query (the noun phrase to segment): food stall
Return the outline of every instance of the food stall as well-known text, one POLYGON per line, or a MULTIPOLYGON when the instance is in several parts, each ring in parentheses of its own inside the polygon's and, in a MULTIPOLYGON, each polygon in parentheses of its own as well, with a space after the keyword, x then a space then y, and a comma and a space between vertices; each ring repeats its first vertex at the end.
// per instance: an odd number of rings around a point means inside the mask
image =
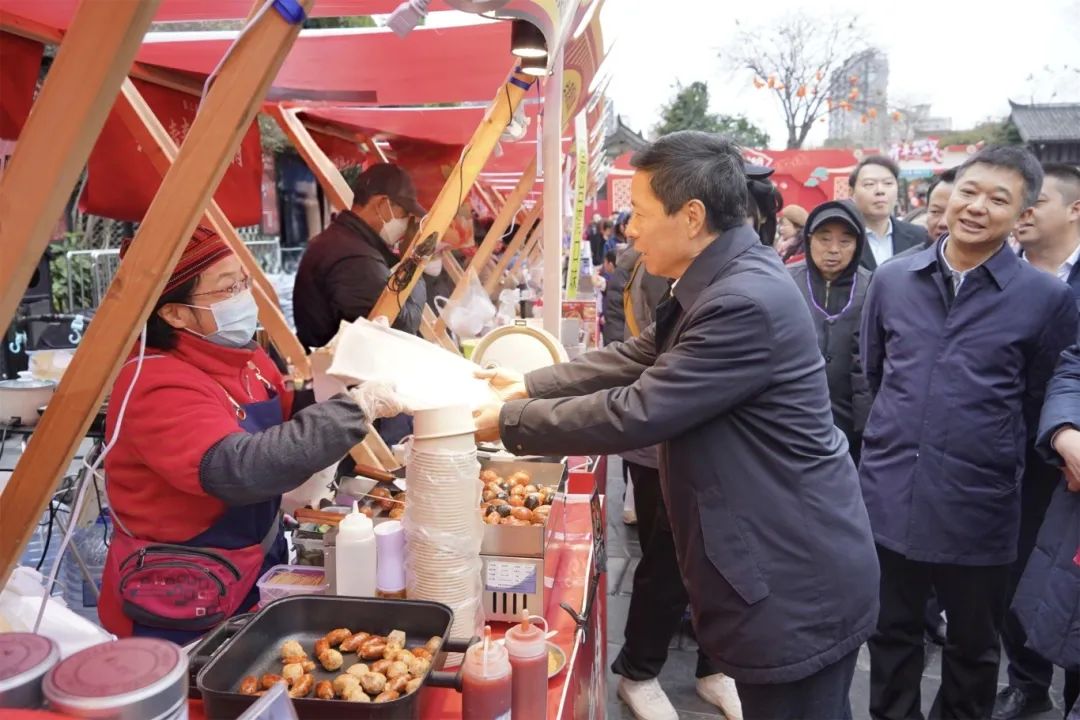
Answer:
MULTIPOLYGON (((135 2, 2 0, 0 30, 33 42, 59 44, 60 50, 29 118, 22 120, 16 153, 0 184, 0 205, 13 209, 0 238, 1 317, 9 317, 29 266, 21 258, 39 255, 52 222, 86 162, 92 163, 99 132, 136 146, 146 159, 130 181, 157 189, 144 197, 139 231, 157 242, 134 243, 5 489, 0 507, 0 580, 10 576, 37 518, 84 436, 195 224, 208 223, 234 248, 253 278, 261 323, 301 384, 315 371, 282 316, 274 292, 234 231, 245 210, 242 194, 218 183, 237 174, 257 111, 264 109, 281 124, 338 208, 352 203, 348 188, 317 138, 348 125, 358 148, 385 161, 387 152, 374 136, 387 134, 387 117, 352 125, 303 104, 302 95, 336 94, 339 101, 378 104, 457 102, 475 97, 444 99, 433 73, 424 85, 398 74, 391 83, 371 72, 359 82, 356 71, 404 54, 437 66, 451 32, 419 31, 402 40, 388 33, 345 33, 330 39, 298 29, 305 14, 322 12, 313 0, 249 2, 135 2), (246 19, 243 30, 223 39, 140 42, 151 21, 246 19), (182 134, 163 118, 162 96, 192 92, 200 100, 182 134), (332 45, 354 73, 347 86, 316 57, 332 45), (402 101, 394 88, 435 93, 402 101), (371 53, 369 62, 356 62, 360 46, 371 53)), ((325 568, 328 529, 343 524, 349 498, 376 529, 402 520, 410 600, 284 594, 269 600, 286 583, 321 590, 325 580, 291 567, 267 579, 267 602, 247 623, 228 622, 181 656, 146 643, 135 650, 152 654, 156 699, 183 689, 191 717, 229 717, 256 698, 219 671, 225 666, 269 673, 265 636, 256 658, 244 640, 270 626, 311 643, 298 663, 300 674, 287 680, 301 717, 338 717, 328 708, 348 701, 327 674, 347 667, 342 656, 358 652, 360 635, 374 634, 408 659, 381 658, 405 666, 393 691, 364 685, 362 702, 386 703, 385 717, 461 717, 460 676, 453 673, 478 626, 490 621, 493 632, 483 645, 501 640, 510 619, 529 612, 543 618, 552 648, 547 717, 593 716, 605 696, 603 462, 581 458, 485 460, 482 473, 439 502, 466 502, 471 492, 481 499, 447 520, 423 505, 439 491, 424 492, 419 448, 402 471, 391 450, 375 440, 353 451, 359 467, 377 478, 343 478, 332 501, 296 513, 298 551, 305 529, 322 542, 325 568), (478 537, 476 573, 467 580, 468 602, 439 604, 450 617, 422 611, 420 594, 439 600, 454 580, 445 557, 448 543, 430 539, 457 521, 478 537), (341 628, 342 617, 355 617, 349 632, 318 653, 314 644, 341 628), (403 472, 416 495, 386 487, 403 472), (462 608, 475 602, 478 611, 462 621, 462 608), (178 667, 199 670, 179 681, 178 667), (433 547, 428 558, 419 550, 427 540, 433 547), (301 694, 301 677, 313 686, 301 694), (306 627, 286 625, 307 617, 306 627)), ((600 0, 554 5, 516 0, 507 4, 508 17, 538 19, 551 53, 543 73, 523 74, 504 53, 505 76, 483 58, 496 41, 509 48, 509 23, 484 24, 472 58, 478 70, 460 73, 491 97, 488 108, 457 113, 474 131, 458 130, 462 151, 446 172, 416 238, 444 237, 516 111, 541 75, 555 71, 543 112, 556 131, 551 156, 558 159, 565 150, 558 131, 585 108, 598 61, 600 0), (566 93, 561 80, 565 44, 568 67, 566 93), (579 66, 591 57, 591 72, 579 66)), ((527 229, 545 212, 549 227, 562 234, 561 203, 535 199, 537 139, 506 196, 490 181, 484 189, 497 217, 472 261, 484 266, 501 234, 513 223, 520 225, 503 259, 534 252, 527 229)), ((104 659, 92 653, 64 659, 40 681, 54 708, 81 717, 81 694, 104 692, 101 687, 64 685, 74 664, 97 667, 136 662, 134 655, 104 659)), ((402 258, 402 275, 385 292, 372 315, 394 320, 399 296, 408 294, 432 253, 425 242, 413 242, 402 258)), ((393 11, 399 3, 377 0, 326 2, 328 16, 393 11)), ((90 191, 97 202, 134 201, 100 183, 101 172, 90 191)), ((561 164, 544 157, 548 186, 561 186, 561 164)), ((476 445, 459 426, 471 446, 453 449, 468 461, 462 479, 476 461, 476 445)), ((447 348, 445 327, 435 318, 425 336, 447 348)), ((561 254, 561 240, 544 242, 545 266, 561 254)), ((135 646, 123 642, 90 648, 96 653, 135 646)), ((504 268, 496 265, 485 281, 497 281, 504 268)), ((38 663, 58 661, 50 649, 38 663)), ((407 155, 405 142, 387 150, 407 155)), ((97 166, 111 159, 98 148, 97 166)), ((446 2, 467 11, 468 1, 446 2)))

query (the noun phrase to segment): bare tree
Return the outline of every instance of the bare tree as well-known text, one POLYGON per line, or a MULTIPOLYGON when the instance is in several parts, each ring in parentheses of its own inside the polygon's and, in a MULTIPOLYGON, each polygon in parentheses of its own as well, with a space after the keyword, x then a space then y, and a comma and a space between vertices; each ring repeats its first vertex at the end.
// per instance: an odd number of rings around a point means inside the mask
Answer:
POLYGON ((755 86, 773 92, 781 105, 788 131, 787 146, 790 150, 801 148, 816 121, 834 108, 829 96, 829 84, 833 72, 842 66, 846 59, 866 47, 865 33, 856 15, 812 17, 798 11, 776 22, 754 27, 745 27, 736 20, 737 33, 728 51, 720 53, 734 69, 752 71, 755 86))

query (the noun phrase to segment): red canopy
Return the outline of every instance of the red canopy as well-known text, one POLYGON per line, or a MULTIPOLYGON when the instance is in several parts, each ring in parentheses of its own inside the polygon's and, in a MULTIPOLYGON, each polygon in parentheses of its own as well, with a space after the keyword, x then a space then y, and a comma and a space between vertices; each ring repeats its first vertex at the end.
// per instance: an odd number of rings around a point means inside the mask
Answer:
MULTIPOLYGON (((405 138, 445 144, 463 146, 468 142, 483 118, 486 107, 434 107, 400 108, 334 107, 307 109, 301 114, 302 118, 349 128, 369 136, 387 137, 393 146, 395 138, 405 138)), ((527 117, 535 118, 539 111, 539 105, 533 103, 526 106, 527 117)), ((535 120, 531 123, 527 136, 535 136, 535 120)))
MULTIPOLYGON (((154 19, 158 22, 243 19, 247 17, 254 4, 253 0, 162 0, 154 19)), ((67 30, 80 0, 0 0, 0 14, 7 13, 59 30, 67 30)), ((402 0, 318 0, 310 13, 310 17, 329 17, 385 14, 390 13, 400 4, 402 0)), ((433 0, 428 11, 449 9, 443 0, 433 0)))
MULTIPOLYGON (((489 100, 512 68, 508 22, 445 28, 418 28, 402 39, 390 31, 365 29, 303 31, 286 58, 271 91, 270 100, 303 99, 369 103, 383 105, 415 105, 429 103, 451 103, 489 100)), ((159 33, 145 41, 136 57, 140 62, 204 76, 212 71, 234 39, 234 33, 214 34, 213 39, 200 38, 194 33, 159 33)))

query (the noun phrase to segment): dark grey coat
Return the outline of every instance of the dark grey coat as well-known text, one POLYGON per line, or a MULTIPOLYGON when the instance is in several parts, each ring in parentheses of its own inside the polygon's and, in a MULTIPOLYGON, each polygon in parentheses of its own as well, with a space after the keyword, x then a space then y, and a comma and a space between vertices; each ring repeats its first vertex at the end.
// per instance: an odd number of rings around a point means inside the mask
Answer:
POLYGON ((721 670, 741 682, 782 683, 805 678, 851 653, 871 634, 877 619, 879 572, 866 511, 844 437, 833 425, 824 365, 808 310, 774 250, 762 245, 753 229, 741 227, 725 232, 696 259, 673 290, 681 316, 671 324, 666 301, 653 324, 637 338, 528 375, 529 400, 506 403, 501 414, 502 437, 507 447, 518 453, 616 453, 661 442, 661 484, 700 645, 721 670))

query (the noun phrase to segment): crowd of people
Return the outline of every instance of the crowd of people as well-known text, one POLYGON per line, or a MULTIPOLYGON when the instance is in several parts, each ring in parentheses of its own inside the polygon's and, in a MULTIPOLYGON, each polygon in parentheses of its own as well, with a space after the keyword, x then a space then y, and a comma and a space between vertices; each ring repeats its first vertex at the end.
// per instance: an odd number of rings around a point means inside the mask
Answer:
MULTIPOLYGON (((764 268, 736 268, 756 251, 739 245, 740 230, 718 222, 724 203, 710 216, 718 184, 696 176, 688 159, 674 181, 638 159, 633 214, 622 229, 600 221, 597 244, 616 236, 619 250, 605 266, 605 352, 580 360, 581 368, 528 376, 521 397, 536 398, 578 394, 614 386, 603 411, 581 408, 599 445, 622 452, 628 488, 623 518, 638 525, 643 555, 636 574, 624 645, 612 668, 620 677, 619 694, 638 718, 676 718, 677 714, 657 679, 689 596, 700 644, 697 692, 731 717, 848 717, 847 688, 830 694, 819 663, 817 673, 776 669, 797 656, 787 622, 755 631, 768 603, 792 577, 787 555, 814 558, 771 525, 785 510, 779 497, 756 509, 750 500, 769 479, 759 464, 736 475, 739 449, 728 443, 704 482, 688 476, 703 469, 682 459, 704 426, 725 420, 752 430, 752 445, 771 448, 779 431, 754 424, 764 417, 777 424, 782 405, 798 411, 784 423, 798 430, 783 452, 822 463, 836 445, 812 434, 814 403, 799 404, 798 373, 784 366, 793 358, 804 357, 802 378, 824 376, 831 416, 860 492, 855 505, 821 532, 831 548, 844 536, 847 571, 873 587, 872 598, 838 586, 823 567, 816 584, 790 586, 831 630, 833 646, 856 637, 868 644, 871 668, 870 716, 883 719, 920 718, 926 640, 943 644, 942 677, 932 716, 1013 720, 1049 710, 1053 666, 1065 668, 1064 709, 1074 708, 1080 688, 1080 347, 1077 343, 1080 266, 1080 169, 1039 161, 1023 147, 985 147, 967 162, 934 176, 914 223, 896 218, 900 170, 889 157, 867 157, 850 173, 850 197, 807 208, 763 203, 750 168, 743 167, 745 221, 772 247, 793 283, 778 284, 764 268), (679 221, 699 201, 705 208, 705 231, 721 248, 691 248, 681 273, 648 260, 671 251, 654 245, 642 196, 660 200, 659 217, 679 221), (676 299, 681 316, 704 313, 699 299, 679 297, 687 283, 696 294, 704 281, 727 287, 713 315, 741 358, 723 357, 708 376, 709 360, 725 354, 680 316, 675 346, 661 341, 664 307, 676 299), (698 358, 683 370, 711 405, 697 418, 688 399, 679 419, 657 419, 680 392, 672 355, 686 341, 698 358), (792 304, 783 317, 814 330, 814 358, 769 310, 782 298, 792 304), (801 703, 783 705, 785 682, 818 677, 817 691, 800 684, 801 703), (709 636, 720 609, 740 618, 730 632, 709 636), (718 596, 696 566, 705 561, 722 577, 718 596), (858 520, 866 517, 871 563, 860 550, 858 520), (850 605, 821 612, 834 592, 848 592, 850 605), (998 693, 1000 649, 1004 649, 1010 684, 998 693), (761 322, 756 332, 741 336, 733 329, 752 316, 761 322), (604 420, 620 431, 621 441, 597 436, 604 420), (625 447, 628 435, 648 440, 647 449, 625 447), (864 634, 850 634, 863 616, 873 617, 864 634), (605 367, 616 360, 638 366, 618 372, 605 367), (652 432, 634 432, 647 410, 652 432), (784 400, 771 402, 771 387, 784 388, 784 400), (760 220, 768 212, 776 219, 775 233, 760 220), (765 705, 757 683, 774 689, 765 705), (715 256, 707 272, 696 272, 708 255, 715 256)), ((571 408, 563 399, 552 410, 543 441, 522 429, 533 403, 502 417, 501 436, 528 437, 528 449, 562 450, 571 408)), ((784 490, 802 495, 792 522, 820 509, 809 496, 811 469, 786 466, 784 490)), ((805 657, 815 651, 813 629, 804 627, 799 646, 805 657)), ((723 154, 704 136, 681 140, 723 154)), ((835 464, 829 474, 835 486, 846 472, 835 464)), ((848 659, 834 651, 831 664, 843 666, 848 659)))

